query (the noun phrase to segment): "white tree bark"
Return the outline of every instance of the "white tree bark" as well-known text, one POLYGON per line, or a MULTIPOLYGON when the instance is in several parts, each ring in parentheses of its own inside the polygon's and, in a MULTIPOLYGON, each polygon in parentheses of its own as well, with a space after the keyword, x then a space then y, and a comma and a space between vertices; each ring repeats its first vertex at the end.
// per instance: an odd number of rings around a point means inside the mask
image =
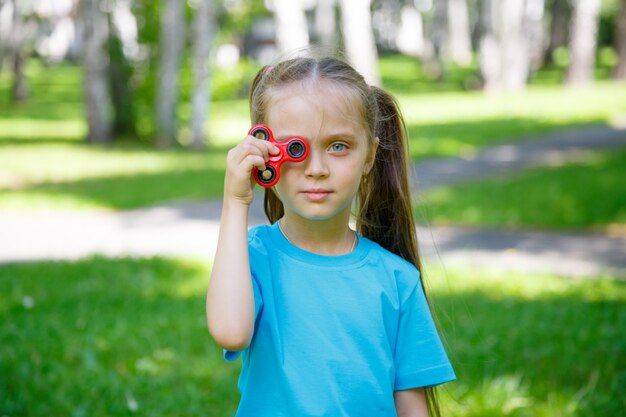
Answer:
POLYGON ((370 6, 370 0, 341 0, 341 17, 345 48, 349 60, 357 71, 361 73, 369 84, 378 86, 381 85, 381 81, 377 63, 378 57, 372 26, 372 22, 370 6))
POLYGON ((396 45, 399 51, 404 54, 414 56, 420 58, 424 58, 426 49, 425 44, 423 21, 421 13, 412 5, 406 5, 402 7, 400 14, 400 23, 398 33, 396 39, 396 45))
POLYGON ((185 5, 185 0, 164 0, 165 4, 161 13, 160 52, 156 97, 156 143, 158 147, 167 147, 172 146, 176 143, 177 127, 176 109, 178 101, 178 74, 185 37, 185 21, 184 17, 185 5))
POLYGON ((334 49, 336 48, 337 40, 336 9, 335 11, 336 4, 336 0, 317 0, 317 6, 315 10, 315 28, 319 43, 327 48, 334 49))
POLYGON ((566 83, 569 85, 579 85, 588 83, 592 81, 594 76, 595 56, 597 41, 597 36, 600 7, 600 0, 575 0, 573 14, 570 29, 570 40, 569 44, 570 56, 570 64, 568 68, 566 83))
POLYGON ((206 144, 205 139, 204 125, 209 113, 210 100, 211 96, 209 69, 209 57, 213 41, 216 31, 216 19, 214 13, 215 8, 213 0, 198 0, 194 24, 194 87, 191 100, 192 104, 192 118, 191 123, 192 139, 191 146, 195 148, 203 148, 206 144))
POLYGON ((103 12, 102 0, 83 0, 82 6, 84 27, 84 52, 83 56, 84 62, 84 90, 85 104, 88 128, 87 140, 96 144, 111 141, 112 123, 112 117, 111 100, 108 87, 107 78, 108 56, 105 52, 105 44, 108 34, 108 25, 106 17, 103 12))
POLYGON ((491 92, 509 91, 513 92, 523 90, 526 86, 530 67, 529 34, 528 28, 529 15, 528 2, 524 0, 483 0, 481 9, 484 30, 480 42, 480 65, 486 91, 491 92))
POLYGON ((305 48, 309 45, 309 40, 308 27, 305 12, 303 7, 302 0, 274 0, 274 14, 276 29, 276 38, 278 49, 280 54, 287 54, 305 48))
POLYGON ((450 58, 456 63, 463 66, 470 65, 472 57, 469 18, 467 0, 448 0, 447 13, 449 40, 449 50, 450 58))

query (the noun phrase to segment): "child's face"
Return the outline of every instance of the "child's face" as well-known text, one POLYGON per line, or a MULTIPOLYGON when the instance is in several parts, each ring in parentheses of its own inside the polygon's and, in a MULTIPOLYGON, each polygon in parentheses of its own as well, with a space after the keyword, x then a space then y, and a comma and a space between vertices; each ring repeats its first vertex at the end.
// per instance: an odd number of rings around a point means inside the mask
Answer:
POLYGON ((377 143, 370 145, 357 111, 355 99, 349 99, 332 86, 324 82, 316 84, 294 84, 283 87, 271 92, 267 122, 277 141, 284 141, 296 135, 309 141, 310 151, 306 161, 298 163, 285 163, 281 168, 281 178, 274 189, 285 208, 286 213, 291 212, 302 218, 314 220, 334 219, 338 216, 345 216, 346 222, 349 217, 353 199, 357 192, 362 177, 371 167, 377 143))

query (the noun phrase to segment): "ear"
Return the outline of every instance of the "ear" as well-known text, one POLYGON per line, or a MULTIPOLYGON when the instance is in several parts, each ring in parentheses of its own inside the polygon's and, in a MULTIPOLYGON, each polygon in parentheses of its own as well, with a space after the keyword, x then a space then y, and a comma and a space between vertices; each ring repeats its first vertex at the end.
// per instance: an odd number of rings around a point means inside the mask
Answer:
POLYGON ((377 151, 379 144, 379 138, 375 137, 372 143, 368 157, 368 158, 364 167, 364 175, 367 175, 371 170, 374 164, 375 159, 377 151))

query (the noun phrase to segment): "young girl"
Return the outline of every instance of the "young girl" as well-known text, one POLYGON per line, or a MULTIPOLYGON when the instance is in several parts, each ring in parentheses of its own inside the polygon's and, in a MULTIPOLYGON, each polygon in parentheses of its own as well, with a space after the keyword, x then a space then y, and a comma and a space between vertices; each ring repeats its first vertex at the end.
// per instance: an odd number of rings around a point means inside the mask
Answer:
POLYGON ((437 333, 423 289, 409 189, 406 130, 394 99, 382 89, 367 85, 362 76, 343 61, 333 58, 294 58, 260 70, 251 85, 250 108, 252 123, 268 125, 278 142, 297 136, 308 141, 310 150, 305 162, 282 164, 279 183, 265 191, 265 210, 271 226, 263 225, 247 230, 248 209, 253 199, 253 168, 263 170, 270 156, 279 153, 275 144, 249 136, 228 153, 220 234, 207 296, 208 331, 224 350, 226 360, 233 361, 241 355, 243 363, 238 385, 242 396, 236 416, 270 417, 291 416, 425 416, 439 414, 432 387, 456 378, 437 333), (351 209, 356 198, 356 232, 350 228, 351 209))

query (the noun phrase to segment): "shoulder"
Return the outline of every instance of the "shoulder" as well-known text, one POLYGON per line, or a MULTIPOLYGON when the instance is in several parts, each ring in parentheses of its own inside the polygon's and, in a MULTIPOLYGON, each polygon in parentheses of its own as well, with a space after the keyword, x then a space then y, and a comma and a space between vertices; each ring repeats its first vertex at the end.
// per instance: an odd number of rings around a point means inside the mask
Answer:
POLYGON ((365 238, 364 239, 370 247, 370 254, 369 258, 376 266, 376 268, 387 273, 392 274, 397 286, 399 293, 404 293, 411 292, 417 288, 421 288, 421 275, 419 269, 413 264, 396 254, 386 249, 377 243, 365 238))
POLYGON ((253 227, 248 230, 248 246, 250 255, 257 254, 267 254, 269 243, 270 238, 269 231, 270 226, 266 225, 259 225, 253 227))
POLYGON ((417 274, 419 277, 419 271, 416 266, 400 256, 388 250, 377 243, 366 238, 362 238, 369 247, 370 255, 386 266, 402 273, 413 274, 417 274))

